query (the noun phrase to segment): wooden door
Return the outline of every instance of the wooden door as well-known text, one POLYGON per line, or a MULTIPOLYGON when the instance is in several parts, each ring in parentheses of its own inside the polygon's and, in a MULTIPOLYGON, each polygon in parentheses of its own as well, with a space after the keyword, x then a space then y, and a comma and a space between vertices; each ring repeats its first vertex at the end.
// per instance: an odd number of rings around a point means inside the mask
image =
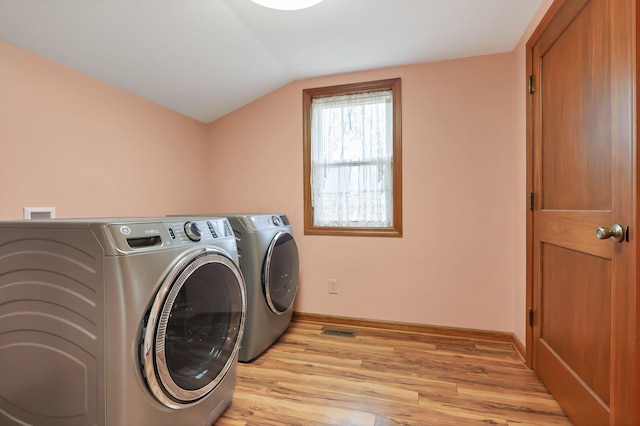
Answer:
POLYGON ((532 366, 573 421, 579 425, 636 424, 640 422, 636 346, 637 330, 635 266, 636 241, 635 220, 635 0, 556 0, 528 43, 528 67, 533 78, 533 91, 529 108, 530 184, 534 202, 529 222, 531 306, 533 310, 533 323, 528 344, 532 366), (610 228, 616 223, 623 226, 622 242, 595 237, 598 227, 610 228))

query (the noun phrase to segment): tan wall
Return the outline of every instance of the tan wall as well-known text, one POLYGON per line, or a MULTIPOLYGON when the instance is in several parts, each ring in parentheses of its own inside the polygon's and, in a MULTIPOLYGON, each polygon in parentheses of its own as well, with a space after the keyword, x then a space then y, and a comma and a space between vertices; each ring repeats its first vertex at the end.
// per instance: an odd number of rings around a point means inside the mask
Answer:
POLYGON ((514 217, 514 80, 514 53, 505 53, 443 62, 414 65, 295 82, 211 124, 212 159, 227 159, 211 170, 210 178, 218 196, 215 207, 218 211, 246 211, 287 213, 292 221, 301 256, 301 287, 295 307, 297 311, 375 319, 509 331, 513 331, 515 230, 514 217), (386 238, 303 236, 302 137, 302 89, 387 78, 402 78, 404 237, 395 239, 386 238), (327 282, 330 278, 339 280, 339 295, 328 295, 327 282), (220 182, 233 183, 224 189, 220 182))
POLYGON ((23 207, 56 207, 57 217, 67 217, 163 215, 180 210, 200 209, 205 205, 208 182, 204 181, 208 158, 203 154, 206 144, 206 125, 109 86, 4 42, 0 40, 0 145, 2 152, 0 159, 0 219, 23 218, 23 207))

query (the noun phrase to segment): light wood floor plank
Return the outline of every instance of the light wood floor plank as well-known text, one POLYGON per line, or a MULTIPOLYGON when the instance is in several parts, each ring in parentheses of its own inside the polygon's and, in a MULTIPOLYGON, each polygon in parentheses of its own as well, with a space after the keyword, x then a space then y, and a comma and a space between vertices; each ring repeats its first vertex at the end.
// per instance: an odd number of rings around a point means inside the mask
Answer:
POLYGON ((239 364, 237 385, 232 404, 215 424, 220 426, 345 425, 369 426, 424 425, 497 425, 514 426, 537 425, 571 425, 563 411, 534 373, 527 368, 509 343, 367 327, 353 327, 296 320, 276 343, 254 362, 239 364), (324 328, 355 331, 355 338, 321 334, 324 328))

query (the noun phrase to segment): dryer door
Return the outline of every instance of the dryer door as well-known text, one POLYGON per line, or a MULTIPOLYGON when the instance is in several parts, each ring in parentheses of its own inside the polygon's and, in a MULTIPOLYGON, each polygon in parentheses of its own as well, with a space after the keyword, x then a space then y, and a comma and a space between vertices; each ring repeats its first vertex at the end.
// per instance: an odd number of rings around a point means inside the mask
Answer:
POLYGON ((291 234, 287 232, 278 232, 274 237, 269 245, 263 266, 262 277, 262 282, 264 294, 269 307, 273 313, 280 315, 284 313, 292 307, 298 287, 299 257, 296 243, 291 234))
POLYGON ((198 400, 213 390, 223 378, 235 360, 242 338, 246 305, 246 295, 243 277, 236 264, 225 255, 213 249, 203 249, 187 257, 177 265, 161 286, 149 312, 143 337, 142 360, 148 386, 157 399, 170 408, 182 408, 198 400))

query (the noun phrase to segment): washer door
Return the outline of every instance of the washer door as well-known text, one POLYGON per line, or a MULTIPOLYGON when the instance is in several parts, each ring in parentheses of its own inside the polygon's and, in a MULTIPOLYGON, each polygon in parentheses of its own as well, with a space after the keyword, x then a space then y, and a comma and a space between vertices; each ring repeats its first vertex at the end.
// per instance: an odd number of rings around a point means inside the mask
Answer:
POLYGON ((269 245, 263 266, 262 277, 262 282, 264 294, 269 307, 273 313, 280 315, 284 313, 292 307, 298 287, 299 257, 296 243, 292 235, 287 232, 278 232, 274 237, 269 245))
POLYGON ((187 257, 176 266, 161 286, 151 307, 144 330, 142 360, 147 382, 154 396, 165 405, 172 408, 182 408, 202 398, 214 389, 224 377, 234 362, 242 339, 246 306, 246 297, 244 279, 236 264, 221 252, 211 249, 203 249, 187 257))

